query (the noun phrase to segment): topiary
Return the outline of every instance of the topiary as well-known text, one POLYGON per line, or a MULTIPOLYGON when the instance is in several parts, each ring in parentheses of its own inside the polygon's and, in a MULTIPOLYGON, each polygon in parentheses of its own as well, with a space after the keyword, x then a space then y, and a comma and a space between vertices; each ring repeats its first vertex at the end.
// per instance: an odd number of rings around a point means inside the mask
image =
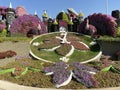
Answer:
POLYGON ((68 24, 69 20, 67 13, 66 14, 63 10, 63 12, 61 12, 57 15, 56 19, 58 20, 62 20, 67 22, 68 24))
POLYGON ((79 25, 79 29, 78 32, 85 34, 86 34, 85 29, 86 23, 86 19, 89 19, 89 24, 90 24, 96 27, 97 29, 97 34, 102 35, 116 36, 117 30, 116 25, 115 18, 114 18, 111 16, 105 14, 97 13, 99 14, 94 13, 96 14, 91 15, 84 19, 84 21, 79 25))

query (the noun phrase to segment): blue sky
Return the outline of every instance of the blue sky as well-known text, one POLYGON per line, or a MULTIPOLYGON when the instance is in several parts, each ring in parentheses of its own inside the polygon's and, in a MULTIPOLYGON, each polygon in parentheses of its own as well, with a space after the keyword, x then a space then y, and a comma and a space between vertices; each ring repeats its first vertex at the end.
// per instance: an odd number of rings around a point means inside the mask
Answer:
MULTIPOLYGON (((0 0, 0 6, 4 6, 8 7, 10 2, 12 3, 13 8, 16 8, 18 6, 24 6, 28 12, 30 14, 34 14, 35 10, 37 11, 39 17, 41 18, 41 16, 43 12, 43 10, 47 10, 49 16, 52 16, 50 17, 55 18, 56 15, 63 10, 66 11, 67 11, 67 8, 71 8, 75 9, 78 13, 81 11, 84 13, 85 17, 94 13, 102 13, 106 14, 106 0, 0 0)), ((116 10, 116 9, 120 10, 120 0, 108 0, 108 14, 112 14, 111 13, 112 10, 116 10)))

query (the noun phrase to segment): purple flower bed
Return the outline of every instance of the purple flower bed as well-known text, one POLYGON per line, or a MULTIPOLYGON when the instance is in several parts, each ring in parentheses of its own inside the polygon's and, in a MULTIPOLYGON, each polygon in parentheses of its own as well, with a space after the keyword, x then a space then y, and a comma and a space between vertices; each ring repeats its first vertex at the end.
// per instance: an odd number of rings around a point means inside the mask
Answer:
POLYGON ((97 86, 98 82, 94 79, 93 75, 88 72, 77 68, 78 69, 74 69, 73 71, 74 75, 73 76, 76 80, 85 85, 88 87, 92 87, 97 86))
POLYGON ((98 70, 91 67, 85 65, 78 62, 74 62, 70 64, 72 66, 81 70, 86 71, 84 70, 94 72, 98 72, 98 70))
POLYGON ((69 78, 71 70, 73 74, 73 76, 74 78, 81 83, 87 86, 88 87, 94 87, 98 85, 98 82, 94 79, 93 74, 89 73, 91 70, 91 72, 95 72, 95 73, 99 71, 95 69, 84 65, 77 62, 69 64, 67 64, 64 62, 58 62, 56 63, 52 66, 44 68, 42 71, 46 73, 53 72, 52 74, 53 82, 54 84, 58 84, 59 85, 63 83, 69 78), (71 69, 67 69, 72 66, 73 68, 71 69))
POLYGON ((65 69, 61 69, 60 71, 56 71, 53 75, 53 83, 56 84, 61 84, 66 81, 69 77, 70 75, 70 71, 65 69))
POLYGON ((58 71, 59 72, 61 70, 65 69, 67 66, 67 64, 63 62, 59 62, 55 63, 53 66, 47 67, 46 66, 43 70, 43 72, 47 73, 50 72, 54 72, 58 71))

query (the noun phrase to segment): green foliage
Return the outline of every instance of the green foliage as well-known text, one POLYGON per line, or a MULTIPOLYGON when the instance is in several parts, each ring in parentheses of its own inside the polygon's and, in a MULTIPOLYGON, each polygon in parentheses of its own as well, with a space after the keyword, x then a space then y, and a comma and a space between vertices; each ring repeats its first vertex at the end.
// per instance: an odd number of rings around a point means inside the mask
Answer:
POLYGON ((111 41, 109 42, 113 41, 117 41, 115 42, 120 41, 120 37, 119 36, 117 37, 106 36, 102 36, 97 40, 104 41, 111 41))
POLYGON ((117 30, 117 35, 120 36, 120 27, 118 27, 117 30))
POLYGON ((9 41, 13 42, 26 41, 30 41, 31 39, 32 38, 22 37, 1 37, 0 40, 0 42, 9 41))
POLYGON ((68 16, 66 12, 61 12, 57 15, 56 19, 59 20, 63 20, 67 22, 68 24, 69 20, 68 16))
POLYGON ((64 12, 63 13, 63 20, 65 20, 68 24, 69 20, 67 14, 64 12))
POLYGON ((5 29, 3 29, 0 34, 0 37, 6 37, 7 33, 7 30, 5 29))

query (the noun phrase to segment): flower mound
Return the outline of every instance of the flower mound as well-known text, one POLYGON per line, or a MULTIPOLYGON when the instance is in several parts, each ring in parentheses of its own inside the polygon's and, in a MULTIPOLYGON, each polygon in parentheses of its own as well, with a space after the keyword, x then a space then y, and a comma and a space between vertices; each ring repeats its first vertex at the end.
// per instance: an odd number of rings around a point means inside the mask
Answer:
POLYGON ((14 34, 15 33, 25 34, 25 35, 32 29, 37 29, 39 23, 41 26, 40 34, 42 34, 47 32, 46 29, 45 25, 44 25, 42 21, 41 23, 41 21, 38 17, 30 15, 22 15, 24 16, 19 16, 18 18, 14 20, 10 28, 10 32, 14 34))
POLYGON ((53 83, 56 84, 57 88, 61 86, 67 85, 70 81, 72 78, 70 78, 71 72, 72 74, 72 75, 75 79, 88 87, 93 87, 97 86, 98 82, 94 79, 93 74, 94 74, 99 71, 95 69, 81 64, 79 63, 78 62, 69 64, 69 65, 64 62, 58 62, 53 65, 54 66, 49 67, 45 67, 42 71, 46 73, 46 75, 52 75, 53 77, 53 83), (68 69, 68 67, 71 67, 69 66, 73 67, 72 69, 68 69), (68 83, 65 83, 66 82, 68 83), (66 84, 63 84, 64 83, 66 84))

